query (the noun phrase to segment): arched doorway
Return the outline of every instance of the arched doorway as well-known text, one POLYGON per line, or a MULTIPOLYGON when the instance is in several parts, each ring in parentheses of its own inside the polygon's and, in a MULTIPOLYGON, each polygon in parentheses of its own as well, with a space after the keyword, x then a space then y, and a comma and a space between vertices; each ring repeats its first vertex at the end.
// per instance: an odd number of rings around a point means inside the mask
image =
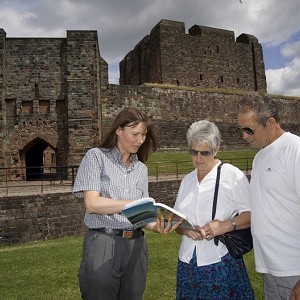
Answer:
POLYGON ((48 168, 46 171, 45 166, 45 153, 49 153, 49 149, 51 149, 55 156, 55 152, 53 148, 48 143, 43 140, 39 138, 37 138, 32 141, 24 148, 24 152, 26 169, 26 180, 37 180, 41 179, 45 177, 45 173, 49 173, 49 172, 48 168))

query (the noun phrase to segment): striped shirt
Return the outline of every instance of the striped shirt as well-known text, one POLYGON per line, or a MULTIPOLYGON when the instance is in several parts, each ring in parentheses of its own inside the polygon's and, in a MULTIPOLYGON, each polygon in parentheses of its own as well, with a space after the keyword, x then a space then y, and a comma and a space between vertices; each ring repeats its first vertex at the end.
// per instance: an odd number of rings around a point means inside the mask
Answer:
MULTIPOLYGON (((94 148, 87 151, 81 162, 78 170, 73 188, 73 192, 76 197, 83 197, 83 191, 88 190, 99 192, 101 196, 117 200, 136 200, 144 197, 148 197, 148 170, 145 164, 139 161, 136 154, 131 155, 133 162, 131 167, 127 168, 121 159, 121 155, 117 147, 112 149, 94 148)), ((104 228, 123 229, 131 228, 131 224, 122 213, 110 214, 92 214, 85 212, 84 223, 90 228, 104 228)))

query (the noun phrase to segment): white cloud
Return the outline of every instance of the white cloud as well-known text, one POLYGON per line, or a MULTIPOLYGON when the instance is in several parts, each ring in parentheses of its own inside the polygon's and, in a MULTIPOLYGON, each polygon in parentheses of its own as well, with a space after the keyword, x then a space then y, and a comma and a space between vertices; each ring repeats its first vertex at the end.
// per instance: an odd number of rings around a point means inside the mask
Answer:
MULTIPOLYGON (((283 94, 288 95, 298 93, 298 89, 290 82, 299 79, 300 70, 297 57, 300 57, 299 50, 299 40, 300 24, 299 11, 300 5, 298 0, 266 0, 262 1, 252 0, 243 0, 241 4, 238 0, 121 0, 56 0, 0 0, 0 25, 6 32, 8 37, 64 37, 67 30, 80 29, 98 30, 101 56, 109 63, 109 80, 113 83, 118 83, 118 64, 123 58, 145 35, 149 34, 152 28, 162 19, 167 19, 184 22, 187 30, 195 24, 225 29, 234 31, 236 36, 242 33, 246 33, 256 36, 263 47, 272 47, 276 50, 282 48, 281 55, 286 57, 278 62, 279 69, 266 70, 269 93, 274 93, 278 91, 283 94)), ((280 60, 280 55, 276 55, 276 59, 280 60)))
POLYGON ((283 68, 279 69, 270 69, 266 71, 266 75, 267 79, 268 89, 271 94, 285 95, 294 96, 300 96, 300 84, 299 86, 300 78, 300 58, 294 58, 288 65, 283 68))
POLYGON ((291 60, 286 66, 279 69, 272 69, 266 70, 266 74, 268 89, 269 93, 274 94, 296 96, 300 96, 300 84, 299 86, 300 78, 300 40, 295 42, 288 42, 282 46, 281 51, 282 56, 289 58, 291 58, 291 60))
POLYGON ((300 41, 295 41, 297 42, 288 43, 282 48, 281 52, 283 56, 288 57, 296 57, 294 56, 300 57, 300 41))

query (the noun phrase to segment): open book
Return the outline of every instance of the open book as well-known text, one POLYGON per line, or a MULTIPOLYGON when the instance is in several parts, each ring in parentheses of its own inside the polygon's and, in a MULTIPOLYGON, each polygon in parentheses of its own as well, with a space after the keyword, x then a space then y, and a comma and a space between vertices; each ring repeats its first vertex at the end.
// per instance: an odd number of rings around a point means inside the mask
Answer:
POLYGON ((141 227, 151 222, 155 222, 158 215, 160 218, 162 215, 167 223, 170 216, 172 219, 172 225, 180 221, 183 223, 179 226, 188 227, 194 229, 194 225, 189 221, 185 215, 164 204, 160 203, 156 203, 153 198, 147 197, 148 198, 143 198, 132 202, 126 205, 122 211, 123 213, 135 228, 141 227))

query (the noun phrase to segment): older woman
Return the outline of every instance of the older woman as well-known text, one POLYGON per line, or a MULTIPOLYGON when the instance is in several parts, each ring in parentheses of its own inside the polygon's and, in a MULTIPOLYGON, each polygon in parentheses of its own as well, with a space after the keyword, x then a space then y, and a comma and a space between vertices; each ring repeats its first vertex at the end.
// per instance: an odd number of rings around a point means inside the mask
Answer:
POLYGON ((182 299, 218 299, 222 300, 231 299, 254 299, 253 291, 247 273, 243 259, 232 258, 225 245, 219 242, 217 247, 214 242, 214 237, 233 230, 248 228, 250 224, 250 206, 249 183, 244 173, 232 165, 227 163, 222 166, 215 219, 212 221, 212 209, 217 172, 217 168, 221 161, 215 158, 220 147, 221 137, 219 130, 214 123, 204 120, 193 123, 188 129, 187 134, 188 150, 191 156, 195 170, 185 176, 181 183, 174 208, 185 214, 196 225, 196 230, 178 227, 177 232, 182 235, 182 241, 179 251, 179 257, 177 271, 177 300, 182 299))

